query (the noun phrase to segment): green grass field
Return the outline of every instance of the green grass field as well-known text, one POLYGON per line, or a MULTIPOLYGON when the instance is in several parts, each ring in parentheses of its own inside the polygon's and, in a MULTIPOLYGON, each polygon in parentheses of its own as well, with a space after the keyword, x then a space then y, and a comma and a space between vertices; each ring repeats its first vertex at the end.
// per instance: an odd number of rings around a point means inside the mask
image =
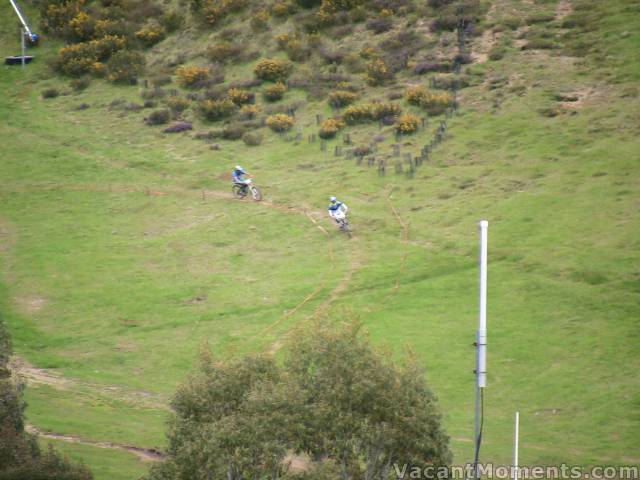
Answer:
MULTIPOLYGON (((35 50, 38 59, 26 69, 0 66, 0 305, 11 330, 16 354, 39 369, 52 369, 67 381, 33 383, 27 390, 27 420, 41 430, 101 441, 162 448, 169 397, 191 368, 201 345, 207 341, 220 359, 257 351, 282 353, 292 327, 317 316, 361 318, 375 342, 399 357, 411 349, 422 361, 439 400, 457 464, 472 459, 474 338, 477 307, 477 221, 489 219, 488 380, 482 460, 506 464, 510 462, 513 413, 521 411, 521 464, 640 464, 640 353, 640 195, 640 102, 636 86, 640 78, 638 12, 622 0, 607 3, 607 16, 597 26, 599 49, 596 58, 570 58, 558 52, 522 51, 509 45, 505 59, 469 67, 485 78, 507 78, 505 88, 490 90, 487 80, 462 91, 460 113, 449 121, 447 138, 411 180, 390 170, 380 178, 375 169, 333 155, 334 140, 325 153, 305 139, 316 130, 314 115, 326 105, 310 102, 297 116, 304 141, 292 143, 266 131, 261 148, 221 140, 219 152, 188 134, 167 135, 142 123, 143 112, 128 112, 111 106, 113 100, 139 101, 139 87, 115 87, 97 79, 86 91, 44 100, 40 94, 47 85, 69 90, 67 79, 52 78, 44 62, 60 45, 52 40, 35 50), (237 162, 253 173, 266 198, 261 204, 230 199, 226 175, 237 162), (347 240, 325 218, 326 196, 336 194, 351 207, 355 239, 347 240), (555 104, 554 93, 583 91, 579 104, 552 119, 538 112, 555 104)), ((54 441, 72 459, 83 459, 99 479, 138 478, 145 465, 129 452, 54 441)), ((429 128, 403 141, 402 151, 416 153, 433 132, 429 128)), ((2 24, 2 55, 17 53, 11 28, 2 24)), ((359 143, 377 132, 377 126, 347 129, 359 143)), ((394 142, 387 128, 382 149, 394 142)), ((3 19, 11 13, 7 5, 0 7, 3 19)))

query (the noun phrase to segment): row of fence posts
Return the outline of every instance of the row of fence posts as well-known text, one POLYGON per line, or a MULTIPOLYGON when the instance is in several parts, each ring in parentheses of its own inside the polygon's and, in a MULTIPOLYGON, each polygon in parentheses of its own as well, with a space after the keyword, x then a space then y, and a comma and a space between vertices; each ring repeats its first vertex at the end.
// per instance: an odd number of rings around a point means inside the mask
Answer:
MULTIPOLYGON (((459 108, 458 97, 458 91, 460 87, 460 82, 457 78, 449 85, 453 98, 453 103, 444 111, 445 119, 441 120, 429 143, 424 145, 417 156, 412 156, 410 152, 401 152, 401 146, 399 142, 402 136, 396 132, 396 143, 392 145, 392 154, 381 158, 375 156, 378 150, 376 142, 371 142, 367 149, 345 148, 354 145, 350 134, 343 134, 342 139, 342 145, 335 145, 333 151, 335 157, 345 156, 347 160, 355 159, 357 165, 361 165, 366 157, 367 167, 377 167, 378 175, 382 176, 386 175, 388 163, 393 158, 393 167, 395 174, 403 174, 410 178, 413 177, 418 167, 428 160, 434 149, 444 140, 447 128, 447 120, 453 117, 459 108)), ((460 55, 464 54, 466 47, 465 31, 466 27, 462 19, 458 27, 458 49, 460 55)), ((299 130, 294 136, 285 131, 281 135, 286 142, 294 140, 298 142, 302 140, 302 134, 299 130)), ((309 144, 316 143, 319 137, 314 132, 306 137, 309 144)), ((327 142, 320 138, 319 145, 320 151, 326 152, 328 148, 327 142)), ((425 129, 429 124, 428 117, 422 117, 420 126, 425 129)), ((316 125, 320 125, 323 120, 323 115, 315 114, 316 125)), ((454 72, 460 73, 460 62, 456 61, 454 65, 454 72)), ((430 78, 430 85, 433 89, 437 87, 435 78, 430 78)), ((287 114, 294 116, 296 111, 290 108, 287 114)), ((380 120, 379 127, 383 127, 384 123, 380 120)))

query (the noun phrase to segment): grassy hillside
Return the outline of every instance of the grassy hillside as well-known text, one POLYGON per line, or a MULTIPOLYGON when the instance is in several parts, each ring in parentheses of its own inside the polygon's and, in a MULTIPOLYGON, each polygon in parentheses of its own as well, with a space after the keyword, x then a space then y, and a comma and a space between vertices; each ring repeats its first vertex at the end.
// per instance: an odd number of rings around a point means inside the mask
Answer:
MULTIPOLYGON (((640 464, 638 353, 640 305, 639 137, 640 11, 633 2, 495 0, 487 3, 484 32, 469 39, 475 61, 460 74, 471 84, 459 92, 460 110, 449 120, 444 140, 410 178, 402 155, 417 156, 444 117, 434 117, 416 134, 399 139, 402 174, 395 173, 393 126, 350 125, 321 152, 319 139, 310 144, 307 136, 317 133, 316 115, 332 116, 325 99, 293 87, 277 105, 297 103, 296 123, 288 139, 261 127, 264 143, 253 148, 240 141, 194 139, 194 132, 167 134, 143 123, 141 86, 117 86, 98 79, 80 93, 70 88, 68 78, 52 75, 46 64, 62 43, 46 37, 28 69, 1 66, 0 129, 0 297, 24 374, 30 379, 28 421, 40 430, 83 438, 89 445, 55 443, 75 458, 84 458, 99 478, 135 478, 145 467, 133 454, 90 445, 98 441, 161 448, 169 396, 190 369, 200 345, 207 341, 221 358, 261 350, 281 355, 291 327, 316 316, 358 316, 367 326, 373 339, 399 357, 410 348, 424 361, 429 382, 438 395, 457 464, 471 459, 474 338, 477 305, 477 220, 489 219, 489 373, 485 401, 484 461, 510 462, 513 412, 521 411, 521 464, 640 464), (387 174, 333 152, 347 132, 356 146, 366 146, 376 134, 382 136, 375 159, 388 158, 387 174), (253 173, 266 198, 261 204, 231 199, 227 172, 238 162, 253 173), (325 217, 324 206, 332 193, 350 205, 355 239, 345 239, 325 217), (529 41, 552 41, 553 49, 522 49, 529 41), (65 94, 47 100, 41 96, 46 88, 57 88, 65 94), (488 59, 498 46, 504 58, 488 59)), ((174 72, 176 56, 185 64, 207 64, 202 49, 226 28, 236 28, 262 56, 279 55, 273 35, 293 29, 293 19, 272 23, 270 30, 253 36, 246 11, 217 29, 205 30, 192 21, 147 52, 148 79, 174 72)), ((356 51, 409 28, 426 37, 425 53, 455 55, 455 34, 430 34, 427 17, 409 25, 399 20, 380 38, 360 24, 342 38, 324 41, 356 51)), ((359 74, 323 64, 314 56, 306 65, 296 64, 293 76, 343 74, 359 87, 360 100, 383 99, 410 83, 428 84, 432 75, 416 76, 406 68, 387 86, 367 87, 359 74)), ((255 59, 225 68, 225 84, 251 78, 255 59)), ((0 24, 2 55, 18 53, 11 19, 0 24)), ((182 116, 199 132, 217 129, 189 110, 182 116)), ((164 89, 186 94, 174 76, 164 89)), ((0 18, 12 18, 9 6, 1 5, 0 18)), ((397 99, 406 111, 421 112, 397 99)), ((264 109, 259 87, 252 87, 264 109)))

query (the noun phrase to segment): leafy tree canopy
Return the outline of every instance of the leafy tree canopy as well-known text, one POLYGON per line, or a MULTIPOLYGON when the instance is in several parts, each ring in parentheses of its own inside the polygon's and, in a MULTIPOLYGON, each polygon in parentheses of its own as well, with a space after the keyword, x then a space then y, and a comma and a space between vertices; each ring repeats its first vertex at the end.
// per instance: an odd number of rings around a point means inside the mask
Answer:
POLYGON ((373 348, 357 322, 334 326, 320 323, 296 336, 282 366, 269 356, 250 356, 228 363, 216 363, 207 349, 202 352, 197 370, 176 393, 172 405, 174 411, 168 433, 168 459, 151 469, 149 480, 250 479, 354 479, 383 480, 393 478, 393 463, 412 467, 447 466, 451 457, 434 396, 424 380, 424 372, 410 359, 401 366, 390 361, 389 356, 373 348), (309 458, 304 472, 295 474, 288 471, 287 457, 291 452, 309 458))

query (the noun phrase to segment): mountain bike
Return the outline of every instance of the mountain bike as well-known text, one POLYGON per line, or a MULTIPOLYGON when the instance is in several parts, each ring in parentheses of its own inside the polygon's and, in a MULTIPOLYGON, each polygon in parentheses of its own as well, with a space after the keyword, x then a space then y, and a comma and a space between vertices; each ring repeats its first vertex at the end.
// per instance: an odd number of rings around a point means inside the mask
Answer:
POLYGON ((247 179, 245 184, 234 183, 232 187, 232 191, 235 197, 239 199, 243 199, 250 193, 254 201, 260 201, 262 198, 262 194, 260 190, 256 186, 252 184, 252 179, 247 179))
POLYGON ((338 225, 339 230, 347 234, 349 238, 352 238, 352 232, 349 223, 345 214, 341 211, 336 213, 333 217, 338 225))

